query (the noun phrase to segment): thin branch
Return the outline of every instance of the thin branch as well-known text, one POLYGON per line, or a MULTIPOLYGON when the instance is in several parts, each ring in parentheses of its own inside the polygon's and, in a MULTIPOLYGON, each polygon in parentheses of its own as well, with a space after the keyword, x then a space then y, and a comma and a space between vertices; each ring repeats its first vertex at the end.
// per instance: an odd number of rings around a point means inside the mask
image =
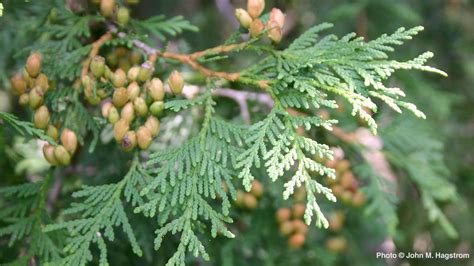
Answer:
MULTIPOLYGON (((215 71, 205 67, 197 62, 197 59, 210 54, 217 54, 226 53, 243 48, 249 44, 245 43, 219 46, 190 54, 183 54, 168 52, 162 52, 138 40, 133 40, 132 42, 134 46, 141 50, 149 56, 149 60, 153 62, 159 57, 175 60, 187 65, 206 77, 218 77, 232 82, 239 81, 257 86, 262 89, 268 88, 268 81, 264 80, 254 80, 241 77, 240 73, 236 72, 227 72, 215 71)), ((127 35, 122 32, 117 33, 119 38, 123 38, 127 35)), ((116 29, 111 27, 111 31, 116 31, 116 29)))

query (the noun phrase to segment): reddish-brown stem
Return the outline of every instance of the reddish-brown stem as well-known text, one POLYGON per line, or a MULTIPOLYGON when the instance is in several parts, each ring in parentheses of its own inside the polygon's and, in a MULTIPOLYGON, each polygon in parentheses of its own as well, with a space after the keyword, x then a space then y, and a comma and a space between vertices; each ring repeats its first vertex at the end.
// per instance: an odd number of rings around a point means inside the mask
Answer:
POLYGON ((157 56, 178 61, 191 67, 196 70, 203 75, 207 77, 217 77, 225 79, 231 81, 235 81, 240 78, 240 73, 224 72, 214 71, 207 68, 199 64, 199 63, 194 59, 201 56, 192 56, 196 54, 189 55, 166 52, 161 53, 157 52, 157 56))

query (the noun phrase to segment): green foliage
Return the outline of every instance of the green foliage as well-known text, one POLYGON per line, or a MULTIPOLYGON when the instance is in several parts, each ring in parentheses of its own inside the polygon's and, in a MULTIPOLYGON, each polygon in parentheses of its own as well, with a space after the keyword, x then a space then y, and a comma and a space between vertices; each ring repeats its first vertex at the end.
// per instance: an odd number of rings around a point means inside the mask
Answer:
POLYGON ((443 160, 443 143, 431 135, 425 125, 413 119, 396 119, 383 131, 382 135, 389 159, 396 166, 405 170, 409 178, 420 189, 420 195, 423 205, 427 210, 430 221, 439 223, 447 234, 453 238, 457 238, 457 233, 455 229, 443 213, 436 202, 453 202, 457 201, 458 197, 455 186, 449 182, 448 177, 450 173, 443 160), (399 132, 408 132, 412 134, 403 135, 399 132))
POLYGON ((150 18, 142 21, 136 20, 131 21, 132 26, 136 32, 136 33, 149 34, 158 38, 162 41, 164 41, 167 39, 166 35, 171 36, 175 36, 185 31, 198 31, 198 28, 193 25, 188 21, 181 16, 177 16, 166 20, 165 16, 159 15, 150 18))
MULTIPOLYGON (((146 202, 136 208, 134 212, 140 212, 150 217, 154 217, 158 211, 159 215, 160 228, 156 230, 155 249, 159 249, 166 234, 181 232, 180 243, 175 254, 168 260, 167 265, 184 265, 187 251, 199 256, 209 259, 202 240, 197 235, 198 230, 204 223, 210 223, 212 237, 216 237, 218 233, 222 233, 225 237, 233 238, 233 234, 228 230, 225 224, 233 221, 229 216, 230 200, 225 188, 229 189, 231 196, 235 197, 235 189, 231 181, 234 173, 230 170, 235 163, 235 159, 239 153, 240 149, 231 145, 232 128, 226 128, 225 122, 213 117, 214 111, 213 107, 215 103, 212 99, 211 91, 209 88, 205 94, 205 115, 202 128, 197 136, 190 139, 177 148, 152 154, 149 161, 149 175, 154 177, 142 191, 141 195, 147 198, 146 202), (216 208, 215 203, 221 201, 221 211, 216 208)), ((174 109, 176 105, 169 107, 174 109)))
POLYGON ((7 224, 0 229, 0 237, 9 236, 8 246, 12 246, 16 244, 28 247, 26 254, 11 264, 17 263, 20 265, 25 263, 32 258, 38 258, 42 261, 49 261, 60 258, 62 252, 58 245, 61 245, 61 236, 57 233, 53 235, 46 234, 43 230, 44 225, 50 223, 51 220, 45 206, 47 193, 52 173, 52 171, 43 180, 35 183, 27 183, 20 185, 2 188, 0 190, 0 196, 5 200, 2 204, 2 209, 0 212, 0 222, 7 224))
MULTIPOLYGON (((53 265, 84 265, 89 263, 110 264, 110 249, 107 243, 118 239, 115 230, 120 227, 135 254, 140 257, 144 254, 133 219, 140 214, 148 218, 155 233, 153 249, 162 250, 164 238, 177 240, 177 245, 166 265, 184 265, 188 260, 187 253, 209 260, 207 235, 234 238, 230 228, 232 200, 236 198, 235 180, 239 178, 248 192, 253 181, 261 179, 264 172, 272 182, 281 183, 282 199, 287 200, 302 186, 306 192, 305 222, 310 225, 314 217, 316 226, 328 228, 328 221, 324 216, 326 204, 319 201, 320 195, 332 203, 337 199, 323 181, 323 177, 335 179, 335 171, 320 161, 334 159, 326 139, 316 141, 314 135, 299 133, 299 127, 311 133, 331 131, 338 120, 318 116, 317 111, 338 108, 337 99, 344 98, 352 106, 352 115, 361 117, 375 134, 377 127, 376 119, 370 115, 378 110, 377 101, 383 102, 397 112, 407 109, 422 119, 426 117, 415 105, 403 100, 405 93, 400 89, 384 85, 397 69, 414 69, 446 75, 443 71, 424 65, 433 54, 428 52, 406 62, 389 59, 389 53, 423 28, 401 29, 368 42, 352 33, 340 38, 333 35, 319 38, 320 32, 333 26, 326 22, 310 29, 281 51, 269 46, 256 45, 258 38, 251 39, 241 48, 232 52, 255 52, 266 57, 241 72, 238 80, 227 85, 254 85, 263 80, 269 85, 266 89, 274 104, 269 113, 251 125, 232 123, 216 111, 219 104, 213 94, 219 82, 207 80, 207 88, 192 99, 177 98, 165 101, 165 109, 178 117, 182 111, 202 111, 199 132, 176 147, 167 147, 151 154, 142 165, 137 154, 125 176, 114 183, 86 185, 73 194, 74 203, 61 214, 59 221, 51 222, 44 207, 49 180, 1 189, 2 198, 11 199, 12 205, 0 211, 0 220, 8 225, 0 230, 0 236, 8 235, 10 244, 29 240, 28 256, 53 265), (67 232, 66 244, 50 236, 67 232), (98 260, 94 258, 96 247, 99 252, 98 260), (56 245, 64 247, 62 253, 56 245)), ((44 36, 22 52, 39 51, 44 58, 44 72, 56 83, 55 89, 46 96, 45 103, 54 111, 51 120, 73 130, 83 146, 88 142, 88 134, 93 133, 88 150, 94 152, 105 122, 84 106, 80 88, 73 88, 70 82, 78 79, 82 64, 89 54, 97 33, 91 31, 90 24, 105 21, 101 16, 76 14, 67 9, 57 0, 55 8, 59 16, 55 20, 44 19, 40 25, 44 36)), ((381 131, 389 161, 410 177, 420 190, 422 200, 431 220, 439 222, 450 236, 456 233, 436 202, 456 200, 456 190, 446 179, 447 171, 442 161, 441 144, 415 125, 397 120, 381 131)), ((132 47, 135 39, 150 42, 148 34, 163 41, 184 31, 198 31, 191 23, 179 16, 169 19, 161 15, 140 21, 132 19, 130 28, 124 27, 122 34, 113 32, 115 38, 104 44, 109 47, 122 46, 132 47)), ((369 201, 366 213, 380 217, 390 236, 394 234, 398 221, 396 213, 397 200, 385 191, 387 184, 364 162, 357 170, 367 183, 366 191, 369 201)), ((0 117, 21 133, 52 142, 43 132, 9 114, 0 113, 0 117)), ((200 64, 229 58, 216 54, 198 59, 200 64)), ((240 32, 235 32, 226 43, 238 43, 240 32)))
POLYGON ((128 237, 134 253, 141 257, 142 251, 137 242, 122 202, 124 199, 133 206, 143 202, 138 195, 139 193, 138 188, 143 187, 145 183, 145 178, 149 177, 136 158, 125 177, 120 182, 113 184, 97 186, 85 186, 79 191, 74 193, 72 197, 83 200, 72 204, 70 208, 66 209, 64 213, 69 216, 78 217, 75 219, 61 223, 49 225, 45 228, 45 232, 63 229, 67 229, 70 234, 64 249, 68 256, 52 262, 53 265, 85 265, 94 258, 90 250, 92 243, 96 244, 100 251, 100 265, 108 265, 107 250, 105 239, 113 242, 115 238, 114 227, 121 227, 123 231, 128 237))
POLYGON ((34 137, 47 141, 52 144, 54 144, 54 140, 53 140, 48 136, 47 136, 43 130, 34 127, 34 125, 30 122, 23 121, 19 120, 16 116, 13 115, 8 113, 0 112, 0 119, 6 122, 14 128, 17 132, 23 136, 28 137, 34 137))
POLYGON ((367 196, 369 203, 365 210, 365 214, 366 214, 372 217, 377 217, 377 221, 379 221, 387 231, 387 235, 394 236, 395 234, 398 223, 397 210, 398 199, 396 196, 396 191, 392 182, 383 177, 376 174, 368 164, 360 164, 355 169, 356 173, 367 181, 368 184, 363 189, 367 196))

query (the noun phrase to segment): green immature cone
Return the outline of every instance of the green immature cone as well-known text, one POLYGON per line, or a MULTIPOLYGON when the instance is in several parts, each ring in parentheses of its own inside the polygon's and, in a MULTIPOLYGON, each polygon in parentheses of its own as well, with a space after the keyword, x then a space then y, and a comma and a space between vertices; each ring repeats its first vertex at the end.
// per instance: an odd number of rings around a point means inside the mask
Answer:
POLYGON ((26 67, 25 67, 22 72, 23 79, 24 79, 27 85, 27 88, 31 88, 34 87, 35 79, 30 77, 30 75, 26 69, 26 67))
POLYGON ((139 85, 135 82, 131 82, 127 88, 127 93, 129 100, 133 101, 138 97, 140 93, 140 89, 139 85))
POLYGON ((152 115, 157 116, 161 114, 163 112, 164 108, 164 102, 162 101, 155 101, 150 107, 150 112, 152 115))
POLYGON ((97 78, 99 78, 103 76, 105 72, 105 60, 103 57, 99 56, 95 56, 92 60, 90 64, 90 69, 93 75, 97 78))
POLYGON ((31 108, 36 109, 40 106, 42 105, 44 99, 43 98, 43 92, 40 87, 35 87, 30 91, 29 98, 29 103, 31 108))
POLYGON ((139 75, 140 69, 140 67, 138 66, 134 66, 132 67, 128 70, 127 77, 130 81, 137 81, 139 75))
POLYGON ((103 75, 105 79, 111 80, 111 76, 112 78, 113 73, 107 65, 105 67, 104 73, 103 75))
POLYGON ((121 141, 121 146, 124 151, 129 152, 133 150, 137 145, 137 137, 135 132, 133 131, 128 131, 124 136, 121 141))
POLYGON ((140 149, 145 150, 149 148, 152 142, 152 135, 150 131, 147 127, 143 126, 141 126, 137 131, 136 135, 137 137, 137 142, 140 149))
POLYGON ((256 18, 258 18, 262 13, 265 7, 265 0, 248 0, 247 5, 247 10, 250 16, 255 19, 256 18))
POLYGON ((91 105, 95 105, 94 106, 99 104, 101 100, 99 96, 95 95, 97 96, 90 96, 86 97, 87 102, 91 105))
POLYGON ((28 73, 30 77, 34 78, 37 77, 40 72, 41 66, 41 57, 39 53, 32 53, 28 58, 26 63, 25 68, 28 73))
POLYGON ((118 110, 113 105, 108 112, 108 116, 107 118, 109 123, 113 125, 119 121, 120 117, 118 110))
POLYGON ((124 106, 128 101, 129 99, 127 91, 127 89, 123 88, 117 88, 119 89, 115 89, 115 90, 112 97, 112 102, 115 107, 120 108, 124 106))
POLYGON ((140 97, 139 97, 135 99, 133 103, 134 109, 137 115, 141 117, 145 117, 147 115, 148 111, 148 107, 144 99, 140 97))
POLYGON ((122 87, 126 85, 127 81, 126 73, 121 69, 120 68, 115 71, 115 72, 112 76, 112 84, 116 87, 122 87))
POLYGON ((121 119, 125 120, 126 121, 130 124, 135 118, 135 116, 134 105, 130 102, 129 102, 122 108, 121 115, 121 119))
POLYGON ((71 156, 64 146, 60 145, 54 148, 54 156, 58 162, 60 164, 64 166, 68 165, 70 164, 71 156))
POLYGON ((101 14, 105 17, 112 17, 115 7, 115 0, 101 0, 100 6, 100 10, 101 14))
POLYGON ((171 90, 174 95, 178 95, 181 94, 184 86, 184 81, 182 75, 176 70, 174 70, 171 74, 168 80, 168 84, 171 90))
POLYGON ((43 92, 46 93, 49 89, 49 83, 48 79, 46 75, 41 73, 42 74, 39 74, 35 81, 35 85, 36 87, 40 87, 43 92))
POLYGON ((34 124, 36 128, 42 129, 46 129, 48 125, 50 115, 47 107, 43 105, 37 109, 34 115, 34 124))
POLYGON ((127 24, 128 24, 130 18, 130 14, 129 9, 125 8, 126 7, 122 7, 118 9, 117 14, 117 20, 118 24, 122 25, 123 26, 127 24))
POLYGON ((235 11, 235 15, 238 21, 242 27, 248 29, 253 20, 252 18, 247 11, 241 8, 237 8, 235 11))
POLYGON ((77 147, 77 138, 75 133, 69 129, 67 128, 65 128, 62 132, 60 137, 62 145, 63 145, 70 154, 74 154, 75 151, 77 147))
POLYGON ((157 78, 153 78, 148 84, 148 93, 151 98, 155 101, 162 101, 164 97, 165 93, 163 86, 163 84, 161 80, 157 78))
POLYGON ((21 73, 15 75, 10 79, 11 85, 15 92, 19 95, 21 95, 25 93, 27 88, 27 83, 24 79, 21 73))
POLYGON ((30 95, 25 93, 26 94, 22 94, 19 98, 19 103, 21 106, 25 106, 29 105, 29 103, 30 95))
POLYGON ((140 68, 138 77, 138 81, 143 82, 144 82, 150 79, 154 71, 154 69, 152 63, 148 61, 147 61, 143 63, 140 68))
POLYGON ((47 144, 43 146, 43 154, 45 158, 48 162, 49 163, 54 166, 59 164, 54 154, 54 150, 55 150, 54 146, 50 145, 51 144, 47 144))
POLYGON ((52 125, 48 125, 46 132, 46 134, 54 140, 56 141, 58 138, 58 131, 56 127, 52 125))
POLYGON ((250 33, 251 37, 255 38, 255 37, 259 36, 264 29, 265 27, 261 20, 257 19, 254 19, 250 26, 250 33))
POLYGON ((156 117, 150 116, 149 116, 146 121, 144 126, 151 132, 152 137, 156 137, 158 135, 160 127, 160 123, 158 119, 156 117))

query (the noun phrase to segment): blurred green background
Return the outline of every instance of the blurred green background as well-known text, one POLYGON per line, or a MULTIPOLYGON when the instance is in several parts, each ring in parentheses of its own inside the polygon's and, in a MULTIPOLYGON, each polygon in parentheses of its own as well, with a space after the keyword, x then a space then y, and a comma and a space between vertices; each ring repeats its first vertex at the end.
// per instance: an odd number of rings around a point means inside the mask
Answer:
MULTIPOLYGON (((387 237, 383 230, 374 224, 374 218, 367 218, 361 209, 338 205, 347 218, 343 228, 338 234, 311 228, 304 247, 297 250, 289 249, 285 239, 278 235, 278 229, 273 219, 275 210, 282 201, 274 202, 277 192, 273 193, 272 189, 280 185, 268 184, 264 186, 269 195, 260 200, 258 210, 251 213, 237 209, 234 215, 239 218, 236 225, 241 231, 235 240, 219 239, 208 244, 214 265, 445 265, 474 265, 474 260, 409 260, 387 261, 374 258, 377 250, 394 251, 420 251, 459 252, 470 253, 473 257, 474 187, 474 89, 474 1, 464 0, 330 0, 283 0, 279 1, 266 1, 267 7, 278 7, 287 14, 282 48, 311 26, 323 22, 332 22, 336 26, 328 32, 341 36, 352 31, 370 41, 384 33, 391 33, 400 27, 425 26, 425 31, 395 52, 393 57, 403 60, 411 58, 427 50, 434 52, 436 57, 430 63, 450 74, 447 78, 431 74, 403 71, 399 72, 390 82, 404 89, 410 101, 414 102, 428 117, 426 121, 415 120, 408 114, 401 115, 401 119, 407 122, 397 128, 396 119, 381 125, 381 135, 388 146, 394 133, 408 138, 405 145, 413 145, 409 152, 430 156, 429 138, 443 144, 437 150, 442 157, 432 161, 426 159, 429 170, 415 173, 416 169, 410 169, 394 154, 391 162, 401 180, 400 202, 396 211, 400 222, 394 237, 387 237), (429 165, 434 161, 444 163, 443 177, 455 184, 458 194, 457 200, 439 205, 458 233, 458 237, 450 237, 441 223, 431 223, 429 215, 418 199, 417 187, 404 183, 403 176, 429 177, 441 165, 429 165), (343 252, 330 251, 324 241, 331 234, 344 237, 348 243, 343 252)), ((211 0, 144 0, 132 8, 132 16, 143 18, 162 13, 168 16, 182 15, 200 28, 200 33, 186 33, 178 41, 184 50, 198 50, 221 44, 238 26, 233 14, 235 7, 245 7, 245 1, 211 0)), ((24 175, 47 166, 20 158, 30 158, 35 149, 13 140, 14 131, 0 124, 0 185, 22 183, 24 175)), ((26 38, 18 38, 26 33, 9 31, 10 21, 0 17, 0 111, 11 112, 24 118, 26 114, 20 110, 16 101, 9 91, 8 77, 22 62, 24 58, 12 56, 18 52, 10 42, 16 42, 20 48, 26 38)), ((126 247, 116 242, 118 252, 111 259, 118 265, 143 265, 145 261, 153 265, 160 265, 175 247, 172 239, 158 254, 146 253, 144 260, 133 259, 126 247)), ((391 114, 383 109, 378 120, 384 122, 384 114, 391 114)), ((349 122, 344 128, 349 131, 355 129, 349 122)), ((23 6, 29 13, 34 14, 35 10, 28 11, 28 3, 23 6)), ((9 255, 0 250, 0 259, 9 255)), ((3 13, 8 14, 8 0, 3 13)), ((149 238, 144 230, 142 240, 149 238)), ((193 265, 206 265, 201 260, 193 265)), ((357 159, 351 158, 352 164, 356 165, 357 159)), ((431 186, 434 191, 443 187, 431 186)), ((349 151, 345 156, 352 157, 349 151)), ((140 219, 134 222, 142 223, 140 219)))

